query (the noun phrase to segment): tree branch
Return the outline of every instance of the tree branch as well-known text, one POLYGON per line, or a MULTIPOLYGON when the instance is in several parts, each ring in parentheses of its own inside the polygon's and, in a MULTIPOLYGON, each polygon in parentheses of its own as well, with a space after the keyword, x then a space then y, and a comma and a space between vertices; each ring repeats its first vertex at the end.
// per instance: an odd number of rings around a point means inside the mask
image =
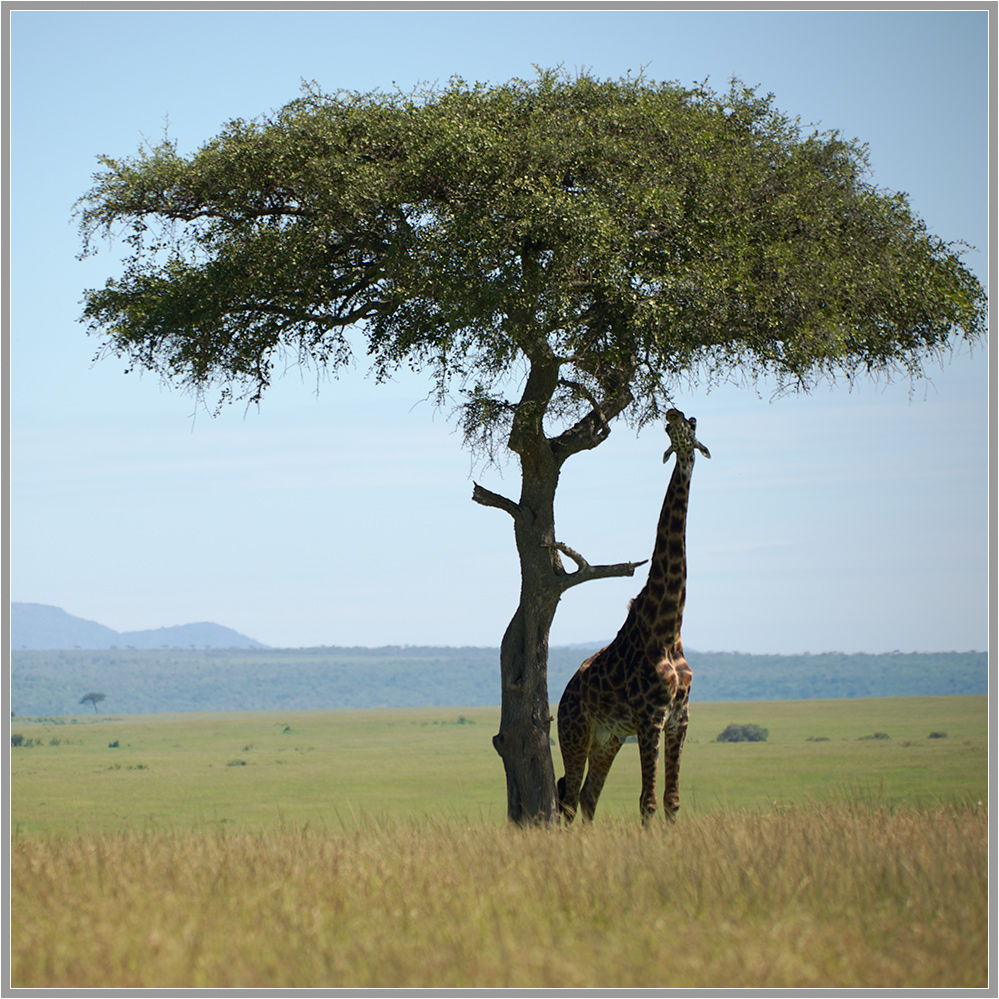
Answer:
POLYGON ((519 504, 505 497, 491 491, 473 482, 474 487, 472 497, 473 501, 485 506, 490 506, 503 510, 516 519, 521 510, 519 504))
MULTIPOLYGON (((568 457, 581 451, 594 448, 604 441, 610 433, 610 421, 619 415, 634 400, 627 381, 625 380, 620 388, 615 392, 606 396, 601 402, 595 403, 593 409, 575 424, 550 442, 557 462, 561 465, 568 457)), ((586 397, 591 398, 588 392, 586 397)))
POLYGON ((576 571, 571 573, 563 572, 560 579, 559 584, 563 591, 576 585, 593 579, 632 576, 636 568, 646 563, 648 559, 635 562, 628 562, 609 565, 591 566, 583 556, 562 542, 556 542, 545 547, 552 548, 564 554, 574 562, 578 567, 576 571))

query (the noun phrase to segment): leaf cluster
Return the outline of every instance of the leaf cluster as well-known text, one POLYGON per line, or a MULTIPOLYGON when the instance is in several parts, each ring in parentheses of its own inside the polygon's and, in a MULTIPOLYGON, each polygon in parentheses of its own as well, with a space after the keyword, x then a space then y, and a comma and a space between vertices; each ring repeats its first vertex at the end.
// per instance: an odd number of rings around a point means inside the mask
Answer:
POLYGON ((405 93, 325 93, 312 84, 282 110, 252 122, 234 121, 189 157, 168 140, 129 159, 105 158, 78 210, 86 254, 102 236, 123 240, 129 251, 120 277, 86 293, 84 317, 107 351, 197 390, 260 399, 281 359, 311 363, 333 373, 363 351, 380 379, 405 366, 430 372, 439 403, 457 403, 467 442, 493 452, 533 403, 535 420, 563 424, 589 413, 595 425, 626 411, 638 424, 659 416, 679 382, 774 377, 779 388, 806 389, 823 377, 922 372, 922 362, 985 333, 985 295, 960 258, 961 247, 931 236, 901 195, 882 192, 868 178, 865 148, 834 133, 807 133, 772 101, 735 81, 726 93, 631 77, 613 81, 540 70, 536 79, 493 86, 453 79, 446 86, 405 93), (511 400, 528 371, 545 374, 541 391, 511 400))

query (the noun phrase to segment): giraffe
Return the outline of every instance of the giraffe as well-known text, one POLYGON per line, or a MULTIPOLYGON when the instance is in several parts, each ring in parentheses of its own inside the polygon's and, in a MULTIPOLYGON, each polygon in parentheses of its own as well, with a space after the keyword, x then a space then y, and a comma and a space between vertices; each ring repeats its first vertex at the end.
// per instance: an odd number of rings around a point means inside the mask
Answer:
POLYGON ((637 734, 643 776, 639 810, 645 824, 656 811, 656 776, 660 737, 665 734, 664 813, 672 821, 679 807, 678 779, 679 762, 688 722, 688 701, 692 674, 683 654, 680 631, 686 588, 685 532, 690 481, 696 449, 710 459, 710 452, 695 438, 696 420, 672 408, 666 413, 666 429, 671 441, 662 462, 675 453, 676 461, 662 507, 648 581, 631 605, 625 622, 612 642, 584 662, 567 684, 558 707, 558 732, 565 774, 558 782, 558 806, 567 823, 573 820, 579 803, 585 820, 591 820, 610 766, 627 736, 637 734))

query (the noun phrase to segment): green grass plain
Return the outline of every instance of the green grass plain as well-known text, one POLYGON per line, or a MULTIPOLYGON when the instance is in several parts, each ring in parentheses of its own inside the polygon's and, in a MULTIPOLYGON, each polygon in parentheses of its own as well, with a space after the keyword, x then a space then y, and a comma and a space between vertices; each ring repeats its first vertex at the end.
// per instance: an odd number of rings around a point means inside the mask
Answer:
MULTIPOLYGON (((11 750, 11 815, 14 835, 157 828, 229 827, 253 831, 290 826, 342 829, 367 821, 441 819, 504 824, 505 788, 502 765, 490 742, 498 726, 498 708, 385 710, 116 716, 82 715, 74 719, 13 719, 12 731, 33 742, 11 750)), ((681 770, 681 808, 688 813, 704 813, 869 797, 883 803, 922 807, 958 803, 988 803, 988 716, 985 696, 924 698, 712 703, 694 705, 681 770), (730 723, 755 723, 770 730, 765 743, 716 743, 711 740, 730 723)), ((596 815, 637 819, 640 780, 637 747, 627 743, 614 764, 596 815)), ((552 746, 557 775, 562 771, 557 746, 552 746)))
POLYGON ((614 766, 592 825, 517 830, 506 822, 503 771, 490 741, 498 722, 497 709, 288 712, 13 719, 24 744, 11 750, 11 985, 20 988, 664 988, 981 988, 988 984, 988 722, 986 697, 696 704, 681 773, 682 809, 677 823, 640 827, 637 748, 626 744, 614 766), (713 737, 731 723, 754 723, 770 729, 766 743, 714 743, 713 737))

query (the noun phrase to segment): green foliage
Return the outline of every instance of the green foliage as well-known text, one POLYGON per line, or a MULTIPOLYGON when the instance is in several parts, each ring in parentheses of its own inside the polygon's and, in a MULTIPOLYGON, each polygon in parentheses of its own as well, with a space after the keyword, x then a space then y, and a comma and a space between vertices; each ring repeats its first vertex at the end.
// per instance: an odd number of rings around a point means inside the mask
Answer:
POLYGON ((43 746, 44 744, 41 738, 26 738, 21 734, 14 734, 11 738, 12 748, 16 747, 21 748, 33 748, 43 746))
POLYGON ((944 355, 957 335, 974 342, 985 332, 985 293, 958 257, 961 248, 930 235, 902 196, 877 189, 868 178, 865 148, 834 133, 806 132, 767 97, 735 82, 726 93, 633 77, 612 81, 543 70, 536 79, 491 86, 454 79, 442 88, 403 93, 324 93, 312 84, 282 110, 251 122, 233 121, 189 157, 168 140, 129 159, 106 157, 78 208, 85 254, 103 237, 124 239, 129 251, 121 276, 86 294, 84 315, 106 351, 200 391, 216 384, 223 398, 261 396, 282 356, 336 370, 354 356, 351 330, 363 329, 363 348, 381 377, 404 365, 431 371, 441 402, 455 389, 466 393, 461 418, 467 441, 492 449, 520 416, 570 424, 588 411, 612 418, 625 408, 637 424, 657 416, 680 380, 772 375, 783 388, 805 388, 824 376, 897 371, 918 375, 925 357, 944 355), (525 363, 546 368, 549 382, 533 413, 503 392, 525 363))
POLYGON ((714 738, 716 742, 765 742, 769 733, 768 730, 756 724, 730 724, 714 738))

